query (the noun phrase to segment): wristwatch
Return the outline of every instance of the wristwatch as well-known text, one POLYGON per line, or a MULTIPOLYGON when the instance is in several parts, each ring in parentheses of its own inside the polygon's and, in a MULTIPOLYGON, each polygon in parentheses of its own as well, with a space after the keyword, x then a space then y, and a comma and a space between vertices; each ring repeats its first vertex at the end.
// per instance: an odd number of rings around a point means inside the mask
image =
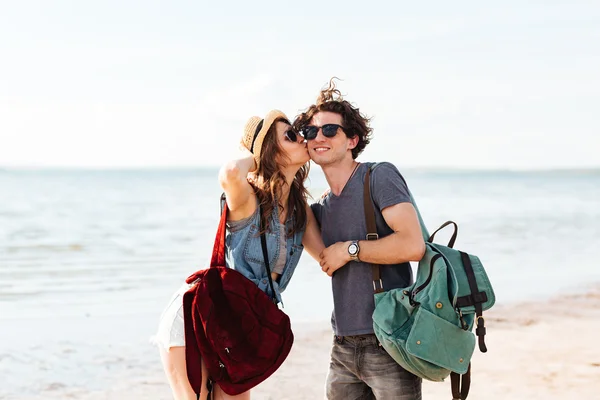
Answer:
POLYGON ((358 242, 359 241, 352 241, 350 245, 348 247, 348 254, 349 254, 352 261, 360 261, 358 257, 358 256, 360 249, 358 242))

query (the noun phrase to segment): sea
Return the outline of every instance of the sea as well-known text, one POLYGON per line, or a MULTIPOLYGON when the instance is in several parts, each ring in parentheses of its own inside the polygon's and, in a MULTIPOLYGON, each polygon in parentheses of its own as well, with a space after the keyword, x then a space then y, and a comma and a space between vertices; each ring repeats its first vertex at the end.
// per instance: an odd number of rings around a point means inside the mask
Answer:
MULTIPOLYGON (((219 217, 219 188, 216 168, 191 169, 93 170, 56 169, 50 170, 0 169, 0 399, 86 398, 85 393, 98 392, 121 385, 149 384, 143 372, 161 368, 157 350, 150 342, 160 314, 173 293, 190 273, 207 266, 219 217)), ((455 247, 479 256, 493 284, 498 305, 529 301, 554 301, 561 296, 583 292, 600 281, 600 269, 597 255, 600 248, 600 170, 495 171, 485 170, 404 169, 398 165, 409 185, 430 232, 449 219, 460 226, 455 247)), ((330 279, 313 259, 305 253, 288 288, 283 294, 285 308, 296 330, 308 333, 314 329, 328 329, 332 306, 330 279)), ((328 187, 320 169, 313 165, 308 186, 315 199, 328 187)), ((453 232, 449 227, 436 236, 436 242, 445 243, 453 232)), ((166 386, 166 381, 151 383, 166 386)))

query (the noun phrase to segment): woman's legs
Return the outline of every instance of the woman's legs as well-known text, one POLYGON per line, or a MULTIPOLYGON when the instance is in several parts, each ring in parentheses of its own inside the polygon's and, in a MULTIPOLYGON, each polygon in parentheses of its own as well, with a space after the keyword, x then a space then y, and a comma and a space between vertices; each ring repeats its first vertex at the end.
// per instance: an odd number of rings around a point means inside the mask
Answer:
POLYGON ((217 384, 215 387, 214 396, 214 400, 249 400, 251 399, 250 395, 251 391, 249 390, 241 394, 233 396, 225 394, 217 384))
POLYGON ((185 347, 171 347, 168 351, 161 346, 160 347, 160 352, 162 363, 170 385, 174 399, 177 400, 196 400, 196 396, 188 380, 185 359, 185 347))
MULTIPOLYGON (((175 400, 196 400, 196 396, 188 380, 185 358, 185 347, 176 346, 178 347, 171 347, 168 352, 162 347, 160 347, 161 360, 171 388, 175 400)), ((214 395, 213 400, 250 400, 250 391, 234 396, 228 395, 222 391, 218 385, 213 385, 214 395)), ((202 387, 200 400, 208 400, 207 397, 208 396, 206 382, 207 382, 208 372, 202 361, 202 387)))
POLYGON ((200 399, 203 400, 250 400, 250 390, 235 396, 229 395, 223 392, 221 388, 217 385, 213 385, 213 399, 207 399, 206 386, 206 377, 208 376, 208 372, 205 365, 202 360, 202 378, 203 376, 202 389, 200 399))

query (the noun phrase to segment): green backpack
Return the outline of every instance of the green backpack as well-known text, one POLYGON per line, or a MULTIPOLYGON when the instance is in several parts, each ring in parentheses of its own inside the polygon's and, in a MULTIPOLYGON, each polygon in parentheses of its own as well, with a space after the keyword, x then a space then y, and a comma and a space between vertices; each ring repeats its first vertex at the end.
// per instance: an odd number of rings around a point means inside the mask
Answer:
MULTIPOLYGON (((495 296, 486 273, 478 257, 452 248, 456 240, 458 227, 452 220, 445 223, 430 236, 427 231, 413 197, 409 192, 413 204, 417 212, 426 246, 425 255, 419 263, 415 282, 408 287, 384 291, 380 277, 380 265, 373 265, 373 281, 375 296, 375 310, 373 314, 374 332, 381 344, 394 360, 405 369, 426 380, 441 381, 451 374, 453 399, 466 399, 470 385, 470 360, 475 347, 475 336, 471 331, 475 323, 481 352, 487 351, 484 341, 485 329, 482 312, 494 306, 495 296), (433 242, 435 233, 449 225, 454 225, 454 232, 447 247, 433 242), (463 375, 461 388, 459 376, 463 375)), ((372 202, 369 178, 372 169, 368 169, 365 179, 364 201, 368 232, 367 240, 378 239, 375 221, 375 210, 372 202)))

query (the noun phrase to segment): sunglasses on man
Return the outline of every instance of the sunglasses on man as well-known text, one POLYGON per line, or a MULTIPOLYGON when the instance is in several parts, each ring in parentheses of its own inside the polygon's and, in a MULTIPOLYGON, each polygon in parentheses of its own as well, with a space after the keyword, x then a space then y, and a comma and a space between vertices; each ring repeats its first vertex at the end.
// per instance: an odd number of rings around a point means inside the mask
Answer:
POLYGON ((316 138, 318 134, 319 130, 322 130, 323 135, 327 138, 332 138, 337 135, 338 129, 343 129, 342 125, 334 124, 326 124, 321 127, 317 126, 309 125, 303 128, 302 132, 305 139, 308 140, 312 140, 316 138))

